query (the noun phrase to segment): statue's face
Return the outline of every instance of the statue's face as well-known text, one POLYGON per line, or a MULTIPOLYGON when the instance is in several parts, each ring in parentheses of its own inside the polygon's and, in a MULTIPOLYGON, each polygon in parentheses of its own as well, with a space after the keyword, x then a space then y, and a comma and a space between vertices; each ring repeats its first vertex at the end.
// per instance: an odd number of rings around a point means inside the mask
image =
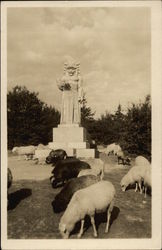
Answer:
POLYGON ((68 71, 69 76, 73 76, 75 74, 76 70, 76 69, 72 67, 68 67, 70 68, 67 68, 67 73, 68 71))

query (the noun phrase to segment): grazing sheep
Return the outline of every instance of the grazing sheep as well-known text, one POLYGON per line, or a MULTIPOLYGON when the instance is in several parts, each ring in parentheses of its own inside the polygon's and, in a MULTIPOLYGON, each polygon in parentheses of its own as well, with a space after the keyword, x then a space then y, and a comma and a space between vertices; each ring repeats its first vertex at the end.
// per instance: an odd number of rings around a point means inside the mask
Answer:
POLYGON ((46 160, 45 162, 46 158, 47 157, 38 157, 40 158, 34 157, 33 160, 35 164, 42 165, 46 165, 46 160))
POLYGON ((124 155, 123 151, 119 151, 117 154, 118 162, 118 166, 120 163, 124 165, 124 155))
POLYGON ((73 196, 65 212, 61 218, 59 225, 59 229, 61 234, 63 238, 68 238, 76 223, 77 222, 81 220, 81 227, 78 236, 79 239, 81 237, 83 233, 84 221, 86 215, 89 215, 91 219, 91 223, 93 227, 94 233, 94 237, 97 237, 97 233, 95 223, 94 216, 96 212, 103 212, 107 211, 107 220, 105 232, 107 233, 108 232, 111 213, 113 209, 115 193, 115 189, 112 183, 108 181, 103 181, 103 180, 99 182, 92 185, 88 187, 77 191, 73 196))
POLYGON ((135 166, 131 168, 128 172, 121 180, 120 184, 123 192, 124 191, 125 191, 128 186, 133 184, 136 183, 135 193, 137 190, 139 184, 140 192, 141 194, 142 192, 142 186, 141 188, 142 183, 142 179, 144 179, 145 174, 147 170, 148 166, 135 166))
POLYGON ((145 171, 144 182, 144 192, 145 194, 144 195, 146 199, 147 188, 150 187, 151 188, 152 187, 151 174, 151 168, 147 168, 146 173, 145 171))
POLYGON ((114 155, 118 155, 119 152, 123 152, 122 151, 121 147, 117 144, 116 144, 113 151, 114 153, 114 155))
POLYGON ((109 154, 114 153, 114 148, 117 146, 115 145, 117 144, 113 143, 109 145, 108 145, 105 152, 106 153, 109 155, 109 154))
POLYGON ((69 158, 62 160, 61 160, 57 162, 52 172, 53 175, 50 178, 51 183, 53 188, 56 188, 58 184, 64 184, 64 182, 70 179, 78 176, 79 172, 83 169, 90 169, 90 165, 87 163, 78 159, 74 158, 69 158))
POLYGON ((124 155, 123 151, 120 151, 117 153, 118 165, 121 164, 126 165, 130 165, 131 159, 127 156, 124 155))
POLYGON ((47 148, 45 149, 39 149, 35 150, 35 155, 33 157, 33 161, 34 159, 35 164, 44 165, 46 164, 46 159, 49 154, 51 151, 52 150, 47 148))
POLYGON ((57 213, 61 212, 65 210, 72 197, 75 192, 81 189, 89 186, 99 181, 100 179, 100 178, 93 175, 88 175, 84 176, 81 176, 77 178, 74 178, 68 181, 60 192, 61 193, 58 193, 52 203, 53 209, 55 213, 57 213))
POLYGON ((135 159, 135 165, 138 166, 150 165, 150 163, 145 157, 141 156, 137 156, 135 159))
POLYGON ((26 161, 27 160, 29 159, 33 159, 32 158, 35 153, 36 147, 31 145, 32 146, 25 146, 15 147, 12 149, 12 153, 17 153, 19 156, 19 161, 21 158, 21 156, 25 156, 26 161))
POLYGON ((67 155, 67 153, 62 149, 58 149, 56 150, 52 150, 49 154, 46 159, 46 163, 49 164, 54 163, 52 164, 56 164, 58 160, 61 160, 66 159, 67 155))
POLYGON ((124 158, 124 165, 126 165, 130 166, 131 164, 131 158, 127 156, 124 158))
POLYGON ((80 171, 77 177, 79 177, 89 175, 100 176, 101 181, 102 180, 104 176, 104 165, 101 170, 101 168, 99 169, 100 168, 96 169, 98 168, 92 169, 85 169, 80 171))

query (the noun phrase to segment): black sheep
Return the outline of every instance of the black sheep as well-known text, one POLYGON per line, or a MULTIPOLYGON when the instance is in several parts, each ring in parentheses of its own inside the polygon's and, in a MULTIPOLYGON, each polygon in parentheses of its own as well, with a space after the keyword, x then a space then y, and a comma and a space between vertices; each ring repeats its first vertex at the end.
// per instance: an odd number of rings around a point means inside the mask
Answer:
POLYGON ((85 188, 99 181, 100 179, 100 177, 97 177, 93 175, 86 175, 88 176, 83 176, 76 178, 74 178, 68 181, 60 192, 61 193, 58 193, 52 203, 53 209, 55 213, 57 213, 61 212, 65 210, 73 195, 76 191, 80 189, 85 188))
POLYGON ((12 173, 10 169, 9 167, 7 170, 7 203, 9 207, 9 199, 8 196, 9 198, 8 189, 11 187, 13 179, 12 173))
POLYGON ((12 173, 9 167, 7 170, 7 188, 9 189, 12 184, 13 178, 12 173))
POLYGON ((67 156, 66 152, 62 149, 58 149, 56 150, 52 150, 46 158, 46 163, 48 164, 52 164, 50 163, 56 164, 58 160, 62 160, 66 158, 67 156))
POLYGON ((68 159, 61 160, 57 162, 52 172, 52 175, 50 179, 52 184, 53 188, 56 188, 58 184, 64 184, 64 182, 72 178, 77 177, 77 176, 82 169, 90 169, 90 165, 87 163, 78 159, 72 158, 70 159, 66 158, 68 159))

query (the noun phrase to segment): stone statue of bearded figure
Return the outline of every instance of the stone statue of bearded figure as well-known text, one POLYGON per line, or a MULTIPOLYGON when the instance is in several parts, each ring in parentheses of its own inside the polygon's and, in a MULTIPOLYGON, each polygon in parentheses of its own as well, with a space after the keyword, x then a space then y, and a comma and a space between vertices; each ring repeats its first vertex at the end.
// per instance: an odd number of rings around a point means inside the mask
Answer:
POLYGON ((58 86, 61 91, 62 91, 62 96, 61 115, 61 119, 60 124, 74 124, 79 125, 81 121, 81 104, 83 97, 82 80, 80 76, 80 69, 79 71, 80 64, 76 62, 73 60, 69 61, 64 63, 64 73, 63 77, 59 80, 58 81, 58 86))

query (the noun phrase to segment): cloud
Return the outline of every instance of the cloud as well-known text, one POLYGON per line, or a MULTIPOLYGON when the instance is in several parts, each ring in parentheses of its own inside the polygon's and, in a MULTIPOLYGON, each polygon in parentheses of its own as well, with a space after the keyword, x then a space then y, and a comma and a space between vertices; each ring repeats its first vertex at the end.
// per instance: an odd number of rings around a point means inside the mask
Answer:
POLYGON ((150 78, 151 64, 151 56, 150 12, 148 8, 126 8, 122 7, 110 8, 57 8, 9 8, 7 17, 8 27, 8 31, 7 35, 8 41, 7 59, 8 71, 8 89, 10 89, 16 84, 25 85, 29 88, 40 93, 40 98, 49 104, 59 107, 61 100, 61 94, 57 88, 56 79, 62 76, 63 72, 63 62, 70 56, 81 62, 80 70, 84 80, 83 84, 86 92, 88 103, 96 112, 97 117, 107 109, 113 111, 119 103, 125 106, 130 102, 137 101, 141 98, 150 93, 151 77, 150 78))

